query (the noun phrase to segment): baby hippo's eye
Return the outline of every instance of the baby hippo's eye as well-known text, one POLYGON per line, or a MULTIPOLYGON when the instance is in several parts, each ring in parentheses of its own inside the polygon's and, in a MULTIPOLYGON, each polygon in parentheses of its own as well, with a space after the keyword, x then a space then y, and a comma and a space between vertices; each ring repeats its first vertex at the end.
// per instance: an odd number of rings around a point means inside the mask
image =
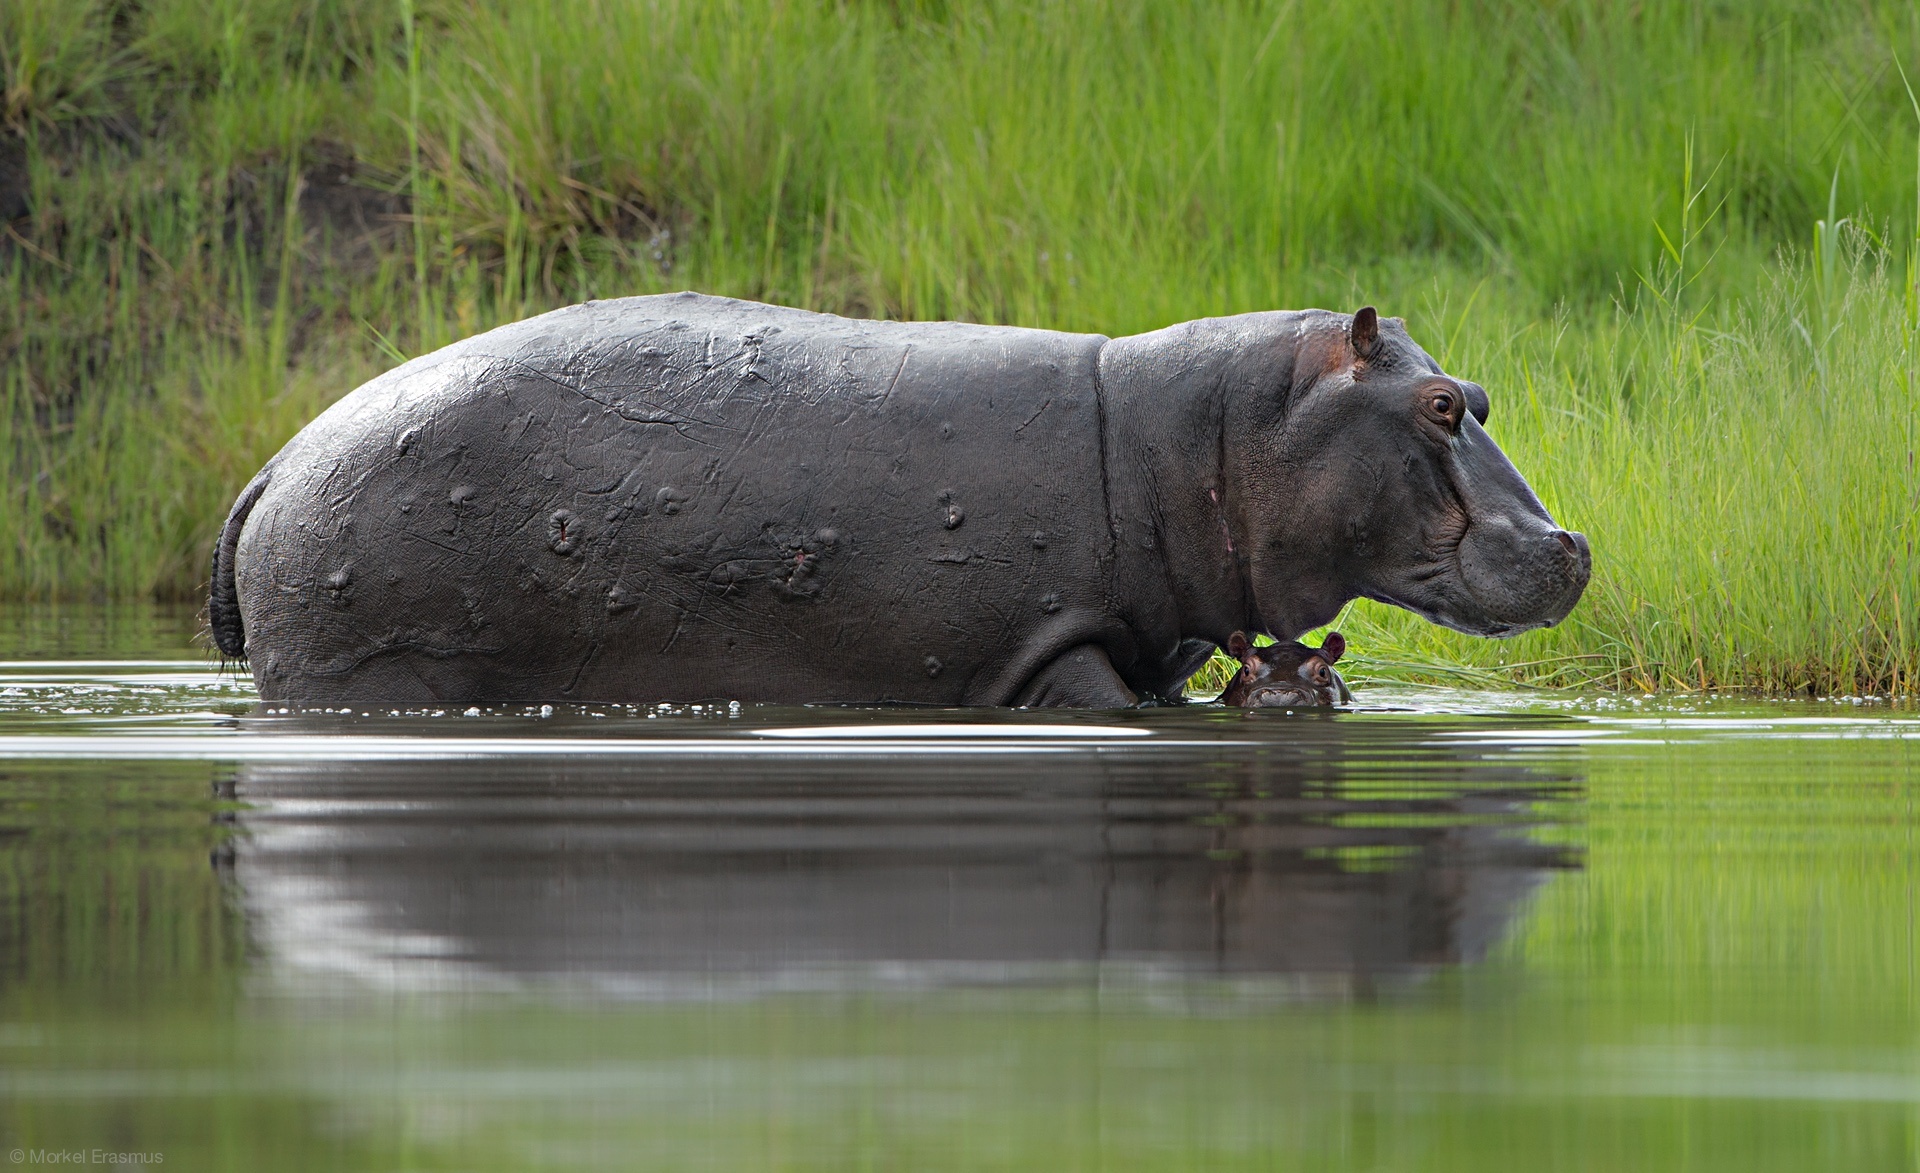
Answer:
POLYGON ((1323 662, 1316 659, 1310 665, 1310 678, 1315 685, 1323 687, 1328 686, 1331 682, 1331 674, 1327 665, 1323 662))

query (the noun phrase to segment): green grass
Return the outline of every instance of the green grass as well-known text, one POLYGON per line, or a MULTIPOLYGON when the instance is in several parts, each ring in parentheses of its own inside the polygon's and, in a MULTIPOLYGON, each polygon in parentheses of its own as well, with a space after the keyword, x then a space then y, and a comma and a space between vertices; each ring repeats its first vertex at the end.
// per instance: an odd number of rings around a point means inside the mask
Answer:
POLYGON ((1371 607, 1343 619, 1365 673, 1558 684, 1876 691, 1916 687, 1914 313, 1915 109, 1902 82, 1920 67, 1920 9, 1896 4, 1456 3, 1015 3, 534 0, 16 0, 0 9, 5 150, 25 161, 31 211, 0 238, 0 451, 10 501, 0 515, 0 598, 187 596, 201 588, 207 547, 237 486, 323 404, 395 361, 497 323, 580 298, 693 288, 855 314, 976 319, 1124 334, 1206 314, 1309 304, 1398 312, 1443 363, 1493 390, 1493 429, 1561 519, 1594 539, 1595 585, 1568 625, 1505 644, 1466 641, 1371 607))

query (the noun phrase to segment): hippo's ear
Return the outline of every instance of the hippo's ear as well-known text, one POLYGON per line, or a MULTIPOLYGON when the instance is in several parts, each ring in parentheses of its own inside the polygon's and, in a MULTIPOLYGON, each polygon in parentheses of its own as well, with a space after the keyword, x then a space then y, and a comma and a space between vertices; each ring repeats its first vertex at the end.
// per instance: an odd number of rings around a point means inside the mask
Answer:
POLYGON ((1379 319, 1374 307, 1367 305, 1354 314, 1350 332, 1350 341, 1355 355, 1363 359, 1372 357, 1379 343, 1379 319))
POLYGON ((1481 425, 1485 426, 1490 412, 1490 401, 1486 391, 1478 384, 1463 380, 1456 380, 1466 394, 1468 410, 1481 425))
POLYGON ((1250 643, 1243 632, 1236 631, 1230 635, 1227 645, 1227 652, 1236 659, 1243 660, 1250 649, 1250 643))
POLYGON ((1327 633, 1318 652, 1320 658, 1330 665, 1337 662, 1345 651, 1345 639, 1338 631, 1332 631, 1327 633))

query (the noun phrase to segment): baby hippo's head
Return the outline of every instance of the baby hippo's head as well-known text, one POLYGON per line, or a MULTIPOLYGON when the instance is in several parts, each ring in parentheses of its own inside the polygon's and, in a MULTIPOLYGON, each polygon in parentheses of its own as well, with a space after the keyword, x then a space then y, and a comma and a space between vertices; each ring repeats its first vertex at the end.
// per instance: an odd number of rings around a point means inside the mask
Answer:
POLYGON ((1227 651, 1241 662, 1242 668, 1229 683, 1219 699, 1228 706, 1251 707, 1317 707, 1352 701, 1352 695, 1334 665, 1344 651, 1344 638, 1337 632, 1329 632, 1320 648, 1316 649, 1291 641, 1255 648, 1243 633, 1235 632, 1230 638, 1227 651))

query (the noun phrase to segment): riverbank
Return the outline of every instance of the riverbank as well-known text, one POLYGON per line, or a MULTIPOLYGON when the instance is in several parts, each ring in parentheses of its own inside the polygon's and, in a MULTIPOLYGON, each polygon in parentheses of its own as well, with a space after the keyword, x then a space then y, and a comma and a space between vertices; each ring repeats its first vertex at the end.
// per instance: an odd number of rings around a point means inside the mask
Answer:
POLYGON ((1155 5, 540 3, 458 5, 396 0, 98 3, 25 0, 0 11, 6 90, 0 169, 1 459, 11 501, 0 520, 0 598, 184 598, 203 584, 206 549, 238 485, 324 404, 407 355, 575 299, 692 288, 852 314, 995 321, 1122 334, 1207 314, 1310 304, 1397 312, 1443 364, 1492 390, 1492 429, 1563 523, 1587 531, 1597 554, 1594 586, 1568 624, 1506 643, 1475 642, 1371 605, 1341 620, 1356 650, 1381 671, 1439 680, 1864 693, 1913 690, 1920 676, 1913 273, 1915 115, 1894 63, 1920 60, 1907 9, 1787 4, 1704 16, 1691 6, 1418 5, 1385 27, 1366 5, 1210 5, 1175 18, 1155 5))

